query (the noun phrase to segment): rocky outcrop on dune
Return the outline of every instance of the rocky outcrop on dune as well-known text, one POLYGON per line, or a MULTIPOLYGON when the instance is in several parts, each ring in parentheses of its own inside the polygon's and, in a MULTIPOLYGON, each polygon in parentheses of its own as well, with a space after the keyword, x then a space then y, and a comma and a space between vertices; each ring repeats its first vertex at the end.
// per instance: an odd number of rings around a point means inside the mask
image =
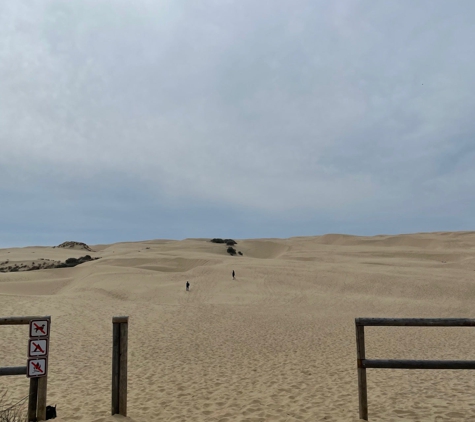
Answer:
POLYGON ((66 241, 59 245, 54 247, 55 248, 75 249, 91 251, 93 250, 86 244, 82 242, 70 241, 66 241))

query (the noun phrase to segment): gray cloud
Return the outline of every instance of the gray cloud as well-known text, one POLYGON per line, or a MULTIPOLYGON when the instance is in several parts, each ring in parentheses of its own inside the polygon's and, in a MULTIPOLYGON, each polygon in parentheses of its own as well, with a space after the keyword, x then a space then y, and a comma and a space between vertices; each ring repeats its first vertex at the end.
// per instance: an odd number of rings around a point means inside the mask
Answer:
MULTIPOLYGON (((259 1, 102 1, 82 0, 33 2, 20 0, 4 0, 0 5, 0 190, 7 203, 0 215, 9 224, 4 231, 12 234, 23 224, 17 211, 24 206, 38 208, 43 220, 54 221, 49 207, 66 211, 65 197, 77 204, 68 211, 79 217, 86 213, 106 233, 137 217, 146 224, 142 209, 163 217, 169 227, 197 213, 208 217, 199 224, 211 231, 219 213, 243 215, 237 235, 268 224, 262 234, 280 236, 324 226, 329 232, 344 228, 362 233, 400 230, 473 228, 475 175, 474 96, 475 80, 473 2, 419 1, 259 1), (102 221, 97 215, 109 211, 108 203, 131 210, 102 221), (132 209, 127 206, 129 194, 140 191, 132 209), (431 216, 419 224, 421 214, 431 216)), ((129 234, 147 232, 138 222, 129 234)), ((197 231, 190 224, 190 235, 197 231)))

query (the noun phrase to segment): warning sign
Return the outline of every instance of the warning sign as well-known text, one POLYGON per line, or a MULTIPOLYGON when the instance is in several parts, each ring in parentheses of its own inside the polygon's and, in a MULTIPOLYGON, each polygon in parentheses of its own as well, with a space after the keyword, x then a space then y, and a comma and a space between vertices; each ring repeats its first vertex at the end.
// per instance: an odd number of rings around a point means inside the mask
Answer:
POLYGON ((46 339, 30 339, 29 342, 28 357, 36 357, 47 356, 48 352, 48 339, 44 338, 46 339))
POLYGON ((46 376, 47 374, 47 359, 45 358, 34 358, 32 359, 28 359, 27 370, 27 377, 30 378, 46 376))
POLYGON ((48 320, 31 320, 30 323, 30 337, 34 338, 35 337, 48 337, 49 335, 49 325, 50 321, 48 320))

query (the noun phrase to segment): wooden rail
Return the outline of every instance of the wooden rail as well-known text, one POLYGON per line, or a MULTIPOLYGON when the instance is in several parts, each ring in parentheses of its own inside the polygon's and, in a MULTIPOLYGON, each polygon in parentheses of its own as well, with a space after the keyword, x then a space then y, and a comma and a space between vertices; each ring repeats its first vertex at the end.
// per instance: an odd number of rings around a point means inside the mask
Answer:
POLYGON ((433 360, 369 360, 365 359, 362 363, 364 368, 376 368, 399 369, 452 369, 450 370, 459 369, 475 369, 475 361, 443 360, 445 361, 433 360))
POLYGON ((0 325, 27 325, 29 324, 31 320, 40 319, 51 319, 51 317, 49 316, 21 316, 17 317, 0 317, 0 325))
MULTIPOLYGON (((30 378, 28 409, 28 421, 42 421, 46 420, 47 381, 47 376, 39 378, 30 378)), ((0 317, 0 325, 29 325, 30 321, 35 320, 47 320, 51 321, 51 316, 18 316, 16 317, 0 317)), ((27 375, 27 366, 21 366, 19 367, 0 367, 0 376, 4 376, 27 375)))
POLYGON ((444 327, 475 327, 475 319, 461 318, 355 318, 355 326, 421 326, 444 327))
POLYGON ((437 360, 382 360, 366 359, 365 354, 365 347, 364 326, 401 326, 434 327, 475 327, 475 319, 457 318, 356 318, 355 320, 357 351, 357 363, 359 406, 359 418, 368 421, 368 410, 367 389, 366 368, 411 369, 475 369, 475 361, 445 360, 441 361, 437 360))
POLYGON ((27 368, 26 366, 22 366, 20 367, 0 367, 0 376, 7 376, 22 375, 26 375, 27 373, 27 368))

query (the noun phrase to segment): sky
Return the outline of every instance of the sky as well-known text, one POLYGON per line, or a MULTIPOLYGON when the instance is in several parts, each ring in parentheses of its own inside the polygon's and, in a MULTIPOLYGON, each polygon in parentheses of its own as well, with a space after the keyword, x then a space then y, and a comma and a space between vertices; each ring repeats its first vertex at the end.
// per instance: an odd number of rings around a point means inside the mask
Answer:
POLYGON ((475 230, 475 2, 471 0, 335 0, 37 0, 0 0, 0 247, 58 244, 69 239, 93 244, 163 238, 170 239, 219 237, 246 238, 308 236, 330 233, 367 235, 438 231, 475 230))

